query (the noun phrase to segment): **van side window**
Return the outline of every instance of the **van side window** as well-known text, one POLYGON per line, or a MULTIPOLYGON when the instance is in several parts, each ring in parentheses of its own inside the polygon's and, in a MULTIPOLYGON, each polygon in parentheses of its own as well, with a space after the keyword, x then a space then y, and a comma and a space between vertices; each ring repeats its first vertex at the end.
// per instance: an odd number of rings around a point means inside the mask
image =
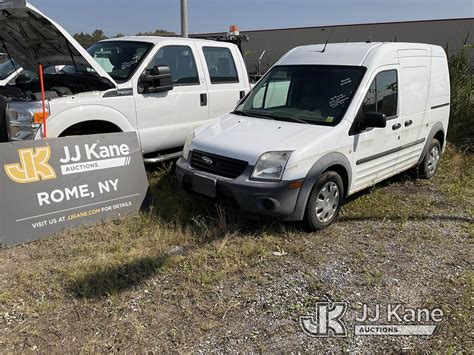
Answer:
POLYGON ((398 110, 398 85, 397 70, 388 70, 390 71, 385 71, 378 74, 372 83, 364 100, 362 106, 362 114, 369 112, 375 112, 384 113, 389 118, 397 116, 398 110))
POLYGON ((151 69, 159 65, 166 65, 170 67, 172 78, 175 85, 192 85, 199 84, 198 72, 197 69, 194 55, 190 47, 186 46, 166 46, 161 48, 146 69, 151 69))
POLYGON ((237 71, 233 57, 230 49, 222 47, 203 47, 203 51, 207 64, 212 84, 237 83, 239 82, 237 71))

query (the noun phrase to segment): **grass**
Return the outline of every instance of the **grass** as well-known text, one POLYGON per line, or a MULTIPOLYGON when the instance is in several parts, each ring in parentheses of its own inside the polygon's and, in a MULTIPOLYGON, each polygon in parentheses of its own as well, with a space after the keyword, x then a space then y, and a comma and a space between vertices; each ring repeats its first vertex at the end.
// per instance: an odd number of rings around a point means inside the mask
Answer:
MULTIPOLYGON (((420 345, 422 350, 427 348, 465 350, 468 342, 462 328, 472 325, 472 270, 468 251, 473 237, 472 221, 474 194, 474 156, 462 154, 449 146, 438 175, 431 181, 414 180, 411 174, 404 174, 352 198, 344 205, 340 222, 323 232, 307 234, 298 225, 242 220, 239 215, 195 199, 179 189, 175 182, 171 165, 149 173, 154 207, 150 213, 133 216, 114 222, 70 232, 40 242, 0 251, 0 328, 0 347, 12 351, 38 349, 42 350, 123 351, 141 349, 160 351, 192 351, 207 336, 218 342, 221 350, 232 350, 231 340, 242 339, 241 346, 234 348, 252 351, 282 350, 272 345, 270 330, 289 340, 300 334, 297 324, 298 316, 311 311, 317 300, 344 298, 354 302, 379 296, 380 301, 421 302, 413 294, 413 287, 423 294, 421 298, 446 307, 453 330, 446 330, 439 338, 420 345), (444 284, 444 275, 454 274, 451 283, 444 284), (392 288, 393 279, 401 279, 398 289, 392 288)), ((286 350, 297 348, 302 342, 288 340, 286 350)), ((386 349, 366 341, 365 346, 374 350, 386 349)), ((390 341, 384 346, 396 350, 396 342, 390 341)))

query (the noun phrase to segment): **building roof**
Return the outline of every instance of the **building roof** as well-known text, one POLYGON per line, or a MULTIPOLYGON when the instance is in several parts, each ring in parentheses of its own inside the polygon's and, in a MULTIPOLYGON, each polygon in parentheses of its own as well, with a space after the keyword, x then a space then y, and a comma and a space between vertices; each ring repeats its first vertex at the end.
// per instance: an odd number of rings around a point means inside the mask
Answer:
MULTIPOLYGON (((277 28, 246 30, 241 29, 241 32, 252 32, 254 33, 259 32, 278 31, 307 30, 319 29, 323 30, 328 29, 341 27, 360 26, 375 26, 394 25, 417 24, 424 24, 438 22, 436 23, 451 21, 474 21, 474 17, 466 17, 462 18, 453 18, 435 19, 417 20, 399 21, 377 22, 355 23, 342 24, 330 25, 306 26, 299 27, 277 28)), ((201 37, 217 35, 222 35, 222 32, 212 32, 206 33, 193 34, 193 36, 201 37)))

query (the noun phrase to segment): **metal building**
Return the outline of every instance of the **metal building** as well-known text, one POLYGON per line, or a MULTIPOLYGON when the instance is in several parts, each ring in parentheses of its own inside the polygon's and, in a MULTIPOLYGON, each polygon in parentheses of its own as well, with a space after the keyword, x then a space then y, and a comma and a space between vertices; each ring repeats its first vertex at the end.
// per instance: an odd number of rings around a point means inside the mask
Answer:
MULTIPOLYGON (((243 43, 243 49, 249 73, 257 73, 259 69, 259 57, 263 56, 260 62, 260 71, 263 73, 290 49, 300 45, 324 43, 329 39, 330 42, 363 42, 367 41, 380 42, 396 41, 401 42, 416 42, 440 45, 448 50, 450 55, 458 51, 466 43, 472 47, 474 43, 474 18, 463 18, 459 19, 433 20, 362 24, 280 29, 241 31, 250 37, 250 41, 243 43)), ((474 67, 474 49, 468 49, 467 52, 474 67)), ((200 34, 195 36, 217 36, 222 34, 215 33, 213 34, 200 34)))

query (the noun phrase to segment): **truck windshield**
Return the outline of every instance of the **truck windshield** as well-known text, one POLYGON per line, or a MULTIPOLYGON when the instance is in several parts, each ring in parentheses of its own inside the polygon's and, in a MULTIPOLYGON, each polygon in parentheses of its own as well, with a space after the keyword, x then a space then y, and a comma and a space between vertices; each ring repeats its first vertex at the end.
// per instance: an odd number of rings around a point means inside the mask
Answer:
POLYGON ((278 66, 273 68, 256 86, 246 100, 239 105, 234 113, 255 117, 321 125, 335 126, 341 121, 355 94, 365 72, 366 68, 362 67, 336 66, 318 66, 297 65, 293 66, 278 66))
POLYGON ((119 83, 127 81, 133 74, 153 45, 151 43, 130 41, 106 41, 104 42, 99 42, 91 46, 87 51, 110 76, 119 83))

